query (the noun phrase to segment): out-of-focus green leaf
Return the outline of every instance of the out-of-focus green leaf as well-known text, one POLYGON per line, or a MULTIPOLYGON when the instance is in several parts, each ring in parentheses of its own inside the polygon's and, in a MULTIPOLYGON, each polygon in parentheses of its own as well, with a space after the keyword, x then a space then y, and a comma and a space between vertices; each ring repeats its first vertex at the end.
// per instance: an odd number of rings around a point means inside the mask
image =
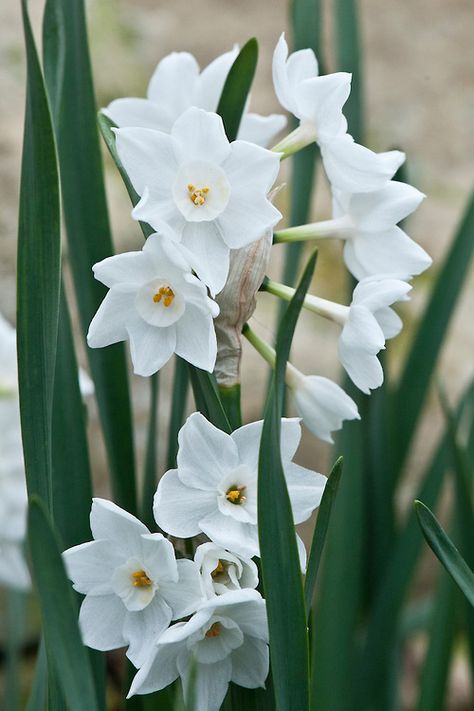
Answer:
POLYGON ((451 540, 428 507, 422 502, 416 499, 415 506, 418 521, 424 536, 428 544, 459 587, 461 589, 472 606, 474 606, 474 573, 468 566, 451 540))
POLYGON ((255 73, 258 59, 258 44, 256 38, 251 38, 241 49, 232 66, 227 76, 217 108, 217 112, 222 118, 225 130, 229 141, 234 141, 237 137, 240 124, 255 73))
POLYGON ((65 549, 90 539, 89 515, 92 497, 91 475, 85 424, 85 406, 82 399, 78 378, 78 366, 75 354, 69 312, 64 289, 61 288, 57 356, 54 383, 53 416, 52 423, 52 453, 53 475, 52 489, 54 521, 65 549))
POLYGON ((45 649, 44 638, 42 638, 40 644, 37 656, 33 680, 26 708, 26 711, 42 711, 45 707, 47 695, 47 680, 48 676, 47 661, 45 649))
POLYGON ((317 520, 313 536, 309 558, 306 572, 305 583, 305 599, 306 609, 308 612, 311 608, 315 585, 330 519, 331 513, 337 492, 342 471, 343 460, 340 456, 335 463, 328 478, 322 500, 318 510, 317 520))
POLYGON ((172 398, 171 411, 169 423, 168 442, 167 469, 176 467, 176 459, 178 447, 178 433, 183 423, 189 386, 189 373, 188 364, 182 359, 177 356, 175 359, 175 368, 172 393, 172 398))
POLYGON ((223 408, 226 414, 233 431, 242 425, 241 406, 241 393, 240 382, 229 387, 223 386, 219 386, 219 393, 223 408))
POLYGON ((25 619, 26 596, 23 591, 13 590, 6 590, 6 645, 6 663, 4 669, 3 700, 4 706, 9 711, 20 711, 20 689, 22 672, 21 657, 21 647, 24 633, 25 619))
POLYGON ((425 399, 438 357, 471 260, 474 243, 472 236, 474 232, 474 197, 471 200, 446 259, 438 275, 427 306, 414 339, 397 388, 394 394, 395 406, 394 420, 396 427, 396 449, 397 463, 396 470, 400 471, 409 449, 425 399))
POLYGON ((205 417, 217 427, 225 432, 231 433, 232 429, 222 405, 214 376, 205 371, 190 365, 189 368, 191 382, 197 410, 202 413, 205 417))
POLYGON ((286 365, 297 320, 314 271, 316 256, 315 252, 308 263, 301 281, 283 317, 277 338, 274 376, 265 411, 259 458, 258 497, 258 523, 263 584, 267 608, 270 636, 270 651, 275 698, 278 711, 306 711, 309 701, 309 662, 307 626, 300 566, 291 506, 281 460, 280 437, 286 365))
POLYGON ((32 568, 40 603, 46 649, 49 662, 54 665, 55 677, 61 687, 67 706, 73 711, 93 711, 98 709, 90 663, 86 650, 82 643, 77 621, 76 605, 71 587, 67 579, 57 539, 43 504, 37 496, 31 496, 28 514, 28 541, 31 557, 32 568))
POLYGON ((60 278, 60 217, 58 172, 52 123, 44 84, 27 10, 26 1, 22 0, 22 10, 27 60, 27 85, 20 195, 19 229, 18 233, 17 300, 18 312, 17 323, 20 405, 25 466, 29 493, 38 493, 51 507, 51 432, 53 389, 58 321, 60 278))
POLYGON ((150 377, 150 398, 148 428, 145 455, 144 478, 143 482, 141 508, 142 514, 141 519, 150 530, 154 530, 156 526, 153 514, 153 498, 157 485, 157 461, 158 423, 159 378, 159 373, 156 373, 150 377))
POLYGON ((358 11, 358 0, 335 0, 334 11, 334 21, 337 69, 339 71, 346 71, 352 73, 352 83, 350 96, 344 107, 344 113, 348 121, 349 132, 353 135, 356 141, 362 142, 364 135, 364 118, 362 64, 362 57, 358 11))
MULTIPOLYGON (((367 635, 362 651, 360 663, 356 667, 356 690, 355 701, 361 709, 366 705, 376 689, 383 685, 383 676, 386 670, 388 656, 397 632, 401 609, 421 548, 422 542, 414 509, 409 515, 395 542, 390 558, 374 599, 367 627, 367 635)), ((450 460, 449 453, 449 437, 447 433, 441 440, 426 471, 417 497, 431 506, 435 506, 450 460)), ((474 389, 474 383, 464 395, 457 409, 456 422, 472 404, 474 389)), ((474 457, 474 437, 470 437, 469 455, 474 457)), ((471 434, 474 429, 473 423, 471 434)))
MULTIPOLYGON (((94 279, 91 271, 93 264, 113 254, 103 178, 102 164, 96 122, 96 111, 90 62, 83 0, 47 0, 43 25, 43 40, 45 71, 48 82, 48 91, 55 110, 55 124, 59 155, 63 204, 70 259, 83 335, 87 332, 88 326, 106 292, 105 287, 94 279)), ((125 356, 123 343, 102 349, 87 349, 109 461, 114 496, 118 504, 131 511, 136 511, 135 470, 131 413, 125 356)))

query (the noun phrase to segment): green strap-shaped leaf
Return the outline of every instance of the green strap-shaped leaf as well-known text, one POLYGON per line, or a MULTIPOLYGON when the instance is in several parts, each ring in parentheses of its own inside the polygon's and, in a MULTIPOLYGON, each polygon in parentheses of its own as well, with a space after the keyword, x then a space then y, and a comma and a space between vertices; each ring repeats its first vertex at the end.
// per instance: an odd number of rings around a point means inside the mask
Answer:
MULTIPOLYGON (((83 335, 87 332, 89 324, 106 293, 106 288, 93 278, 92 265, 113 254, 103 178, 103 171, 96 122, 96 111, 90 62, 83 0, 48 0, 45 10, 43 29, 44 60, 49 94, 55 110, 55 121, 60 163, 63 205, 71 265, 83 335)), ((136 511, 133 437, 125 355, 123 343, 102 349, 87 349, 104 435, 110 467, 114 497, 118 504, 131 511, 136 511)))
POLYGON ((190 365, 189 366, 190 377, 194 395, 197 410, 201 412, 210 422, 223 431, 230 433, 232 429, 222 405, 214 376, 205 371, 190 365))
POLYGON ((428 507, 420 501, 416 499, 415 506, 418 521, 424 536, 428 544, 464 594, 472 606, 474 606, 474 574, 465 561, 453 543, 428 507))
POLYGON ((311 608, 315 585, 323 551, 332 510, 338 488, 340 479, 342 472, 343 458, 339 457, 335 463, 330 473, 318 511, 317 520, 313 536, 307 567, 305 581, 305 599, 306 609, 308 612, 311 608))
POLYGON ((474 245, 474 197, 471 200, 446 259, 438 275, 427 306, 414 339, 397 388, 394 394, 395 406, 394 419, 396 427, 396 441, 397 469, 401 470, 410 446, 444 339, 466 275, 469 267, 474 245))
POLYGON ((157 485, 157 466, 158 416, 159 384, 159 373, 155 373, 149 380, 150 384, 150 400, 148 425, 142 493, 141 508, 141 519, 150 530, 154 530, 156 526, 153 514, 153 498, 157 485))
POLYGON ((171 411, 169 423, 168 438, 167 469, 176 468, 176 459, 178 448, 178 433, 184 421, 184 417, 186 408, 186 404, 189 388, 189 373, 188 364, 184 360, 177 356, 175 359, 175 369, 173 382, 171 411))
POLYGON ((82 642, 77 622, 77 615, 75 601, 71 587, 66 575, 57 539, 44 506, 38 497, 34 496, 30 498, 28 516, 28 543, 31 555, 32 568, 40 603, 46 649, 49 664, 53 664, 56 679, 60 685, 67 705, 73 711, 93 711, 98 709, 89 657, 82 642))
POLYGON ((26 711, 42 711, 45 707, 47 695, 47 683, 48 675, 47 662, 44 639, 42 637, 39 647, 36 662, 33 680, 26 708, 26 711))
POLYGON ((351 72, 352 76, 351 94, 344 107, 344 113, 348 121, 349 132, 353 135, 356 141, 360 142, 364 141, 364 123, 362 57, 358 11, 358 0, 336 0, 334 7, 334 24, 337 66, 337 70, 351 72))
POLYGON ((21 0, 27 59, 27 87, 21 180, 18 242, 17 291, 18 314, 17 331, 21 420, 28 492, 38 494, 51 506, 51 430, 54 372, 56 356, 60 279, 60 217, 58 172, 52 123, 43 79, 26 6, 26 0, 21 0))
POLYGON ((227 76, 216 112, 222 117, 225 130, 229 141, 236 140, 240 124, 255 73, 258 59, 258 44, 256 38, 251 38, 241 49, 232 66, 227 76))
POLYGON ((286 365, 297 320, 314 271, 316 252, 309 261, 299 286, 281 322, 276 345, 276 362, 273 380, 266 407, 259 456, 258 501, 258 523, 263 584, 269 622, 272 675, 276 704, 278 711, 307 711, 309 702, 309 665, 308 640, 302 581, 292 511, 281 458, 280 437, 286 365))

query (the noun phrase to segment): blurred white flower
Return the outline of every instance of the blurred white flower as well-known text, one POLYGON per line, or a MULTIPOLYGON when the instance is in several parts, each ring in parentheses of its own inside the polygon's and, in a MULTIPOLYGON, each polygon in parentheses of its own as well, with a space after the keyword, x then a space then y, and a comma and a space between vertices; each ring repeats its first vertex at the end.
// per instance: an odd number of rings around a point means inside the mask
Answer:
POLYGON ((135 666, 140 667, 149 655, 158 639, 172 620, 188 615, 197 610, 204 597, 198 566, 191 560, 176 560, 172 544, 159 533, 151 533, 143 523, 111 502, 93 498, 90 520, 91 529, 94 540, 68 549, 63 555, 68 574, 75 590, 86 596, 81 605, 79 621, 84 644, 103 652, 128 645, 127 655, 135 666))
POLYGON ((273 59, 273 79, 276 93, 280 103, 300 121, 299 126, 275 146, 274 150, 288 155, 315 141, 319 144, 326 173, 333 187, 352 192, 364 192, 378 189, 391 179, 406 157, 399 150, 378 154, 355 142, 347 132, 347 122, 341 110, 350 95, 351 75, 345 72, 339 72, 318 77, 318 64, 312 49, 299 50, 288 56, 288 47, 283 33, 275 49, 273 59))
MULTIPOLYGON (((154 516, 160 528, 174 536, 188 538, 203 532, 217 545, 246 558, 260 555, 257 522, 257 489, 259 450, 263 422, 259 421, 243 426, 229 435, 216 428, 199 413, 193 413, 179 431, 178 442, 177 469, 169 470, 160 480, 154 502, 154 516)), ((281 456, 295 524, 305 521, 319 505, 327 478, 291 462, 300 443, 301 431, 299 420, 283 418, 281 424, 281 456)), ((300 543, 300 556, 305 556, 300 543)))
POLYGON ((197 108, 189 108, 176 120, 169 134, 145 128, 131 128, 115 129, 117 151, 131 182, 141 199, 132 212, 133 218, 146 222, 159 232, 167 224, 193 256, 191 265, 199 277, 209 288, 212 294, 216 294, 224 287, 229 269, 230 250, 243 247, 258 239, 278 222, 282 216, 267 197, 279 171, 279 158, 277 154, 245 141, 228 142, 220 116, 197 108))
POLYGON ((193 676, 194 711, 219 711, 230 681, 246 688, 264 687, 269 668, 268 632, 265 602, 257 591, 245 589, 226 593, 208 600, 188 622, 179 622, 168 629, 161 637, 153 652, 134 677, 128 696, 151 693, 164 688, 180 676, 186 701, 189 690, 190 681, 193 676))
POLYGON ((344 391, 341 387, 331 380, 322 376, 312 375, 306 376, 288 362, 286 373, 286 383, 289 388, 296 410, 301 417, 304 425, 317 437, 326 442, 333 443, 332 432, 340 430, 344 420, 361 419, 356 404, 344 391))
POLYGON ((141 251, 124 253, 107 258, 93 267, 95 277, 110 289, 89 326, 87 340, 90 347, 103 347, 129 338, 134 371, 139 375, 148 376, 158 371, 174 353, 196 366, 212 373, 215 362, 217 349, 213 318, 220 312, 217 304, 209 298, 204 284, 192 274, 185 251, 179 243, 169 238, 167 229, 166 236, 152 235, 147 239, 141 251))
MULTIPOLYGON (((186 52, 173 52, 162 59, 157 66, 148 85, 147 98, 123 98, 112 101, 102 112, 108 116, 120 127, 141 127, 155 129, 169 133, 175 120, 188 108, 192 106, 215 112, 229 71, 239 52, 238 45, 234 49, 219 56, 200 72, 199 66, 194 56, 186 52)), ((286 125, 286 117, 278 114, 263 116, 253 113, 249 113, 246 106, 239 129, 238 138, 266 147, 286 125)))
POLYGON ((200 545, 196 550, 194 559, 199 567, 203 580, 203 584, 208 597, 223 594, 231 590, 237 590, 243 588, 256 588, 258 584, 258 570, 256 565, 251 559, 247 559, 230 552, 211 542, 200 545))
POLYGON ((4 317, 0 313, 0 397, 7 395, 15 395, 18 391, 18 383, 16 347, 16 331, 4 317))

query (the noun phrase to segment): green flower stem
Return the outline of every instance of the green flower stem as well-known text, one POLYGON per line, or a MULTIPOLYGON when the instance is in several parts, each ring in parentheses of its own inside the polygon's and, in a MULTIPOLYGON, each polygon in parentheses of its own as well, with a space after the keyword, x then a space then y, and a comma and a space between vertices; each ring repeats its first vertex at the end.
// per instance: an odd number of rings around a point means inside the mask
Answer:
POLYGON ((257 351, 272 368, 275 368, 276 356, 276 352, 272 347, 252 330, 248 324, 245 324, 243 328, 242 333, 245 337, 254 347, 257 351))
POLYGON ((306 147, 316 140, 316 135, 314 130, 311 126, 300 125, 291 132, 270 150, 281 154, 281 161, 306 147))
POLYGON ((274 233, 273 243, 281 243, 307 241, 317 239, 345 238, 349 226, 346 216, 332 219, 285 229, 274 233))
MULTIPOLYGON (((307 295, 304 300, 303 307, 317 314, 342 325, 344 325, 347 319, 349 307, 312 295, 307 295)), ((286 285, 276 282, 266 277, 262 284, 261 289, 290 302, 296 290, 286 285)))

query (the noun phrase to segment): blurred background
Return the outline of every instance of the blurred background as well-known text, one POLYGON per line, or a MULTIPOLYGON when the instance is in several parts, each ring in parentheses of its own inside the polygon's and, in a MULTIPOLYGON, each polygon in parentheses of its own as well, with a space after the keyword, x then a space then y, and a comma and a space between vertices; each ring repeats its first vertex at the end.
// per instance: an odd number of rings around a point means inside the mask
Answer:
MULTIPOLYGON (((473 10, 470 0, 413 0, 409 3, 381 3, 371 0, 359 2, 363 61, 363 92, 366 122, 364 143, 374 150, 401 149, 407 153, 408 180, 428 196, 406 228, 434 259, 434 267, 414 282, 412 301, 401 309, 406 328, 389 349, 388 369, 396 374, 431 286, 463 212, 472 185, 474 145, 472 122, 474 109, 472 24, 473 10)), ((271 80, 271 54, 282 29, 291 37, 286 0, 261 1, 249 0, 211 0, 196 4, 166 0, 88 0, 87 5, 91 51, 98 107, 120 96, 143 96, 155 64, 170 51, 183 50, 193 52, 202 68, 216 56, 255 35, 259 42, 260 54, 251 107, 262 114, 279 111, 271 80)), ((15 323, 15 266, 19 179, 24 101, 25 64, 19 4, 10 0, 0 5, 0 207, 0 311, 15 323)), ((474 330, 474 283, 471 272, 451 323, 438 368, 438 377, 447 389, 450 402, 455 403, 473 376, 474 330)), ((303 313, 294 344, 292 360, 302 371, 337 378, 336 333, 328 323, 303 313)), ((413 498, 420 472, 431 456, 433 446, 444 426, 435 391, 430 394, 397 502, 401 518, 413 498)), ((117 172, 104 152, 109 205, 116 251, 141 248, 142 235, 130 216, 129 202, 117 172)), ((322 243, 313 290, 324 297, 342 301, 346 299, 346 275, 342 263, 339 243, 322 243)), ((261 414, 266 370, 256 354, 246 344, 242 367, 244 420, 258 419, 261 414)), ((456 655, 449 686, 447 709, 471 709, 468 666, 462 653, 456 655)), ((407 652, 402 703, 407 710, 414 707, 418 674, 426 641, 421 634, 407 652)), ((141 468, 149 399, 147 383, 137 377, 131 377, 137 427, 137 454, 141 468)), ((90 408, 89 430, 98 494, 108 494, 104 453, 94 404, 90 408)), ((301 463, 326 473, 337 452, 307 435, 300 456, 301 463)), ((275 336, 275 297, 260 294, 254 320, 256 330, 270 341, 275 336)), ((336 69, 333 38, 334 27, 331 2, 323 2, 323 57, 326 72, 336 69)), ((331 215, 328 187, 319 169, 311 212, 311 220, 323 220, 331 215)), ((415 593, 430 586, 440 572, 431 555, 426 555, 413 589, 415 593)), ((270 275, 280 277, 284 246, 274 247, 270 275)), ((164 410, 171 383, 172 368, 168 367, 161 378, 164 410)), ((43 2, 30 0, 31 10, 39 36, 43 2)), ((283 188, 278 197, 280 210, 285 213, 289 190, 283 188)), ((79 354, 83 366, 87 363, 83 352, 79 354)))

